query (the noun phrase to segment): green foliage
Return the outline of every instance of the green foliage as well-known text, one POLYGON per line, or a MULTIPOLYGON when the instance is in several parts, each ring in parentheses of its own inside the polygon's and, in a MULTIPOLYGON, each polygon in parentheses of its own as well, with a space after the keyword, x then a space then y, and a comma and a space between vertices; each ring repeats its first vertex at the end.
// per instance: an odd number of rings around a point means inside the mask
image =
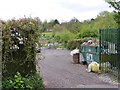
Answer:
POLYGON ((75 34, 74 34, 69 31, 65 30, 64 32, 55 34, 54 38, 55 38, 56 41, 64 43, 63 44, 65 48, 66 46, 69 41, 74 39, 75 38, 75 34))
POLYGON ((53 36, 52 32, 45 32, 41 34, 46 38, 52 38, 53 36))
POLYGON ((114 14, 113 12, 111 13, 107 11, 104 11, 100 13, 99 14, 96 19, 97 23, 94 25, 97 25, 98 29, 101 28, 117 28, 117 24, 115 20, 114 19, 115 12, 114 14))
POLYGON ((78 48, 79 50, 82 43, 92 39, 93 38, 87 37, 85 38, 79 39, 75 39, 68 42, 67 45, 67 49, 72 50, 78 48))
POLYGON ((63 45, 69 49, 75 49, 77 46, 78 48, 81 43, 81 40, 79 43, 79 39, 87 38, 91 37, 94 38, 98 38, 99 36, 99 29, 106 28, 116 28, 118 27, 117 24, 114 19, 114 15, 117 15, 113 12, 111 13, 107 11, 104 11, 100 13, 99 14, 94 20, 93 18, 90 20, 86 20, 82 22, 78 22, 80 21, 78 20, 75 18, 74 18, 68 22, 64 22, 60 24, 55 25, 53 28, 53 33, 55 37, 55 40, 56 38, 58 42, 59 41, 63 43, 63 45), (75 40, 78 39, 77 41, 75 40))
POLYGON ((26 77, 22 77, 20 73, 18 71, 15 76, 14 74, 14 77, 9 77, 5 80, 3 81, 2 90, 14 90, 12 89, 17 90, 44 90, 44 87, 43 82, 39 75, 37 75, 26 77))
POLYGON ((66 30, 67 31, 64 31, 61 35, 60 33, 61 41, 64 42, 74 39, 74 34, 66 30))
POLYGON ((107 1, 108 0, 106 0, 108 3, 117 10, 119 11, 120 9, 120 1, 112 0, 107 1))
MULTIPOLYGON (((75 17, 68 22, 63 22, 60 24, 58 24, 50 25, 51 27, 54 38, 57 42, 63 42, 61 43, 65 46, 64 47, 72 48, 72 47, 74 48, 79 46, 76 44, 77 46, 70 44, 75 41, 74 40, 74 38, 76 43, 76 39, 80 39, 92 37, 93 38, 98 38, 99 36, 99 29, 106 28, 118 28, 117 24, 119 21, 119 16, 119 15, 113 12, 109 13, 111 12, 105 11, 101 11, 103 12, 99 13, 95 19, 92 18, 91 20, 86 20, 82 22, 81 22, 77 19, 75 17), (118 17, 116 18, 118 21, 116 24, 116 22, 114 16, 118 17), (68 45, 73 45, 71 46, 68 45)), ((52 24, 53 21, 54 23, 54 20, 53 20, 49 23, 48 24, 50 24, 51 23, 52 24)))
POLYGON ((119 28, 120 28, 120 13, 119 11, 116 15, 115 13, 115 17, 116 23, 117 23, 119 28))
POLYGON ((85 31, 77 34, 76 37, 76 38, 80 39, 79 38, 92 37, 98 37, 98 32, 92 31, 93 30, 89 31, 85 31))
POLYGON ((65 29, 66 28, 61 25, 57 24, 53 27, 53 31, 54 35, 56 33, 62 33, 65 29))
POLYGON ((97 17, 97 18, 85 21, 84 22, 81 26, 81 30, 77 35, 76 37, 78 38, 91 37, 98 37, 99 35, 99 29, 102 28, 116 28, 117 26, 116 21, 115 23, 114 17, 115 13, 110 13, 106 11, 104 11, 100 13, 99 14, 97 17))
POLYGON ((38 42, 39 38, 38 38, 40 34, 39 32, 40 24, 40 20, 37 18, 34 19, 30 18, 21 18, 23 19, 16 20, 12 19, 14 20, 5 21, 7 22, 3 21, 1 26, 2 30, 2 36, 3 34, 2 41, 3 39, 2 52, 2 68, 3 78, 6 78, 4 77, 15 75, 15 74, 17 71, 21 73, 22 76, 24 76, 28 74, 32 74, 36 73, 36 44, 34 43, 38 42))
POLYGON ((92 37, 97 37, 99 36, 99 32, 98 34, 100 28, 117 28, 117 25, 114 19, 114 15, 116 15, 116 14, 112 12, 113 13, 111 13, 107 11, 104 11, 100 13, 99 14, 97 17, 97 18, 89 20, 85 20, 84 22, 80 22, 76 19, 73 19, 69 22, 65 22, 58 25, 55 25, 53 28, 53 32, 54 34, 59 33, 61 33, 67 30, 68 31, 74 34, 76 34, 76 38, 92 37))
POLYGON ((107 1, 107 0, 105 1, 111 5, 111 6, 115 8, 115 11, 114 12, 116 13, 114 17, 115 17, 115 20, 118 25, 119 29, 120 27, 120 1, 112 0, 107 1))
POLYGON ((42 25, 41 31, 44 32, 48 31, 54 27, 55 25, 59 24, 59 22, 56 18, 55 20, 51 20, 50 22, 44 21, 42 25))

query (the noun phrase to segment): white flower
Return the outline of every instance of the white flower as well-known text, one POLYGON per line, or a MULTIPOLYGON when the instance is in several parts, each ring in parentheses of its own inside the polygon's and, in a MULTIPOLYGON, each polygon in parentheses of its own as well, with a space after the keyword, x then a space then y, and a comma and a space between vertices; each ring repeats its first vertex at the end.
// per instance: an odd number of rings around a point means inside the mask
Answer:
POLYGON ((17 31, 16 34, 17 35, 18 35, 17 31))
POLYGON ((10 49, 13 49, 11 46, 10 49))
POLYGON ((16 45, 13 47, 16 49, 19 47, 16 45))
POLYGON ((17 37, 17 38, 19 41, 23 41, 23 38, 21 38, 17 37))
POLYGON ((20 41, 19 44, 23 44, 23 41, 20 41))
POLYGON ((16 45, 15 45, 11 47, 9 48, 11 49, 18 49, 20 48, 16 45))
POLYGON ((11 34, 11 36, 15 36, 15 34, 11 34))
POLYGON ((32 22, 28 22, 31 24, 32 24, 32 22))
POLYGON ((21 38, 21 41, 23 41, 23 38, 21 38))
POLYGON ((20 42, 20 38, 18 37, 17 38, 20 42))

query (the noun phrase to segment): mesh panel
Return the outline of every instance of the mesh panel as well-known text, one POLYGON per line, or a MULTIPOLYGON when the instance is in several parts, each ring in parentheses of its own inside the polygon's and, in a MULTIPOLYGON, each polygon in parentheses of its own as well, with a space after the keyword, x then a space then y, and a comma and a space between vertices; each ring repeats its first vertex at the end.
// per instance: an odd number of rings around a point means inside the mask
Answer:
POLYGON ((119 71, 120 73, 120 29, 100 29, 100 50, 101 48, 100 53, 100 62, 101 70, 106 73, 110 73, 116 77, 119 78, 118 76, 120 76, 119 71))

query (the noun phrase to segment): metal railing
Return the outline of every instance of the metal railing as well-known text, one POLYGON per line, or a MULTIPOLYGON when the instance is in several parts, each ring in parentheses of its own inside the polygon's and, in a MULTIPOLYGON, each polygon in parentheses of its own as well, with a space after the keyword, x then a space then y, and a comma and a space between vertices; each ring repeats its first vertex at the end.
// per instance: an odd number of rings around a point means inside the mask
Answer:
POLYGON ((100 34, 100 67, 102 72, 109 73, 114 76, 118 78, 120 78, 120 72, 119 74, 120 70, 120 28, 118 29, 101 29, 99 30, 100 34))

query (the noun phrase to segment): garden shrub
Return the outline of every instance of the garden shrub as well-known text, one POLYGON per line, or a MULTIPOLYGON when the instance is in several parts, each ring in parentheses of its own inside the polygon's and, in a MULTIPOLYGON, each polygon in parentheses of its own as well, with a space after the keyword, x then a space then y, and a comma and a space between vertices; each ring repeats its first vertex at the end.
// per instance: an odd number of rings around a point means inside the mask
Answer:
POLYGON ((42 78, 37 74, 33 76, 22 77, 20 73, 18 71, 15 76, 14 74, 14 77, 10 77, 6 78, 3 82, 2 90, 44 90, 45 88, 43 84, 42 78))
POLYGON ((76 37, 77 38, 85 38, 94 37, 92 38, 97 37, 98 37, 98 32, 97 32, 94 30, 88 31, 90 30, 85 30, 82 32, 77 34, 76 37))
POLYGON ((67 49, 72 50, 77 48, 80 49, 82 43, 92 39, 90 36, 89 38, 85 38, 77 39, 72 40, 67 43, 67 49))
POLYGON ((3 40, 2 49, 2 72, 3 78, 10 76, 12 76, 16 74, 16 72, 20 72, 22 76, 35 74, 36 72, 36 44, 34 43, 38 42, 38 37, 40 33, 39 32, 40 24, 40 20, 37 18, 34 19, 30 18, 22 18, 18 20, 12 19, 14 20, 4 21, 0 22, 2 23, 1 27, 2 31, 2 42, 3 40))
POLYGON ((60 33, 56 33, 54 37, 57 42, 60 42, 64 45, 62 46, 66 48, 67 47, 67 43, 72 40, 74 40, 75 36, 75 34, 74 34, 69 31, 65 30, 65 31, 60 33))

